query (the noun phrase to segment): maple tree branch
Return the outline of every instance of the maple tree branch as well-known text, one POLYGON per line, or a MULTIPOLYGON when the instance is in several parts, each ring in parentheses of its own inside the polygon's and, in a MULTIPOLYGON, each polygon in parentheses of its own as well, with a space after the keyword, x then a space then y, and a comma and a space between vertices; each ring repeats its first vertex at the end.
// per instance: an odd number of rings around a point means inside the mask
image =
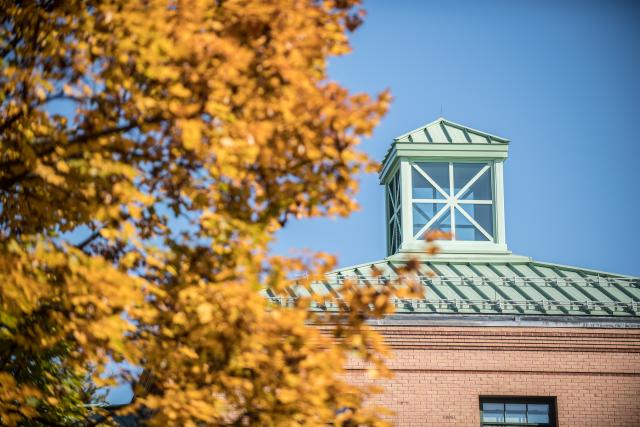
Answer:
POLYGON ((20 173, 16 175, 3 178, 0 178, 0 191, 7 191, 12 188, 19 182, 23 180, 28 178, 31 172, 32 171, 28 170, 20 173))
POLYGON ((5 121, 0 124, 0 132, 3 132, 19 119, 25 116, 26 113, 31 111, 39 107, 43 106, 52 101, 60 99, 67 99, 78 100, 78 98, 70 96, 65 95, 62 91, 46 98, 38 103, 29 106, 25 109, 22 109, 6 119, 5 121))
POLYGON ((69 141, 69 144, 73 144, 85 142, 95 138, 99 138, 115 134, 127 132, 139 126, 141 124, 137 122, 133 122, 122 126, 118 126, 101 130, 93 133, 83 134, 69 141))
MULTIPOLYGON (((125 133, 143 124, 148 124, 160 122, 161 117, 155 117, 139 122, 131 122, 125 125, 108 128, 95 132, 80 135, 68 142, 69 145, 79 144, 94 139, 121 133, 125 133)), ((31 169, 14 175, 5 177, 0 179, 0 190, 7 191, 22 180, 26 179, 31 176, 31 169)), ((55 142, 51 141, 48 147, 42 150, 37 151, 36 156, 41 157, 46 156, 54 152, 55 148, 55 142)), ((9 166, 13 162, 3 162, 3 167, 9 166)))
MULTIPOLYGON (((122 126, 117 126, 90 133, 78 135, 74 138, 69 140, 67 144, 72 145, 82 143, 97 138, 99 138, 116 134, 125 133, 136 128, 144 124, 151 124, 159 122, 162 119, 158 116, 140 121, 134 121, 122 126)), ((37 153, 38 156, 44 156, 50 154, 55 150, 55 146, 51 146, 37 153)))
POLYGON ((78 249, 82 250, 89 244, 93 241, 100 236, 100 231, 102 230, 97 230, 94 232, 89 236, 81 242, 74 246, 78 249))
POLYGON ((4 131, 5 130, 14 123, 20 118, 24 116, 25 112, 24 110, 20 110, 8 118, 3 122, 0 125, 0 132, 4 131))
POLYGON ((11 53, 17 46, 18 43, 20 39, 20 37, 14 34, 13 38, 11 40, 0 53, 0 57, 4 59, 7 55, 11 53))

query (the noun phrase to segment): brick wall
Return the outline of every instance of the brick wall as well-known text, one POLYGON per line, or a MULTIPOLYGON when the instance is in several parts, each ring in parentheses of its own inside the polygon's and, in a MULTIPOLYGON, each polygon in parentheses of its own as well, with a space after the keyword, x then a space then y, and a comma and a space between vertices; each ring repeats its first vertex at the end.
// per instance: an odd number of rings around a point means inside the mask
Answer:
POLYGON ((385 406, 395 411, 393 423, 399 426, 454 426, 467 427, 480 425, 479 396, 557 396, 558 425, 563 427, 610 426, 640 426, 640 329, 484 327, 388 326, 379 328, 393 349, 393 357, 388 363, 396 375, 390 380, 374 380, 368 377, 365 367, 353 360, 347 367, 348 375, 353 382, 380 385, 386 391, 372 399, 372 404, 385 406))

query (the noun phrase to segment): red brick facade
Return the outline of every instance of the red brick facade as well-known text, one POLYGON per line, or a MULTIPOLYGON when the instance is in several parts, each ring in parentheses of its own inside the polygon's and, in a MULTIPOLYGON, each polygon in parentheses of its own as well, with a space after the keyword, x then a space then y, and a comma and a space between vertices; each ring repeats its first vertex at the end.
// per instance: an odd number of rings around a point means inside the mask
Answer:
POLYGON ((480 426, 479 396, 543 396, 556 397, 558 427, 640 426, 640 329, 545 327, 430 326, 379 326, 393 350, 393 359, 388 362, 396 375, 390 380, 369 380, 363 367, 355 363, 348 364, 348 372, 354 382, 376 384, 384 387, 385 393, 376 397, 372 403, 382 405, 396 412, 392 420, 396 426, 450 426, 463 427, 480 426))

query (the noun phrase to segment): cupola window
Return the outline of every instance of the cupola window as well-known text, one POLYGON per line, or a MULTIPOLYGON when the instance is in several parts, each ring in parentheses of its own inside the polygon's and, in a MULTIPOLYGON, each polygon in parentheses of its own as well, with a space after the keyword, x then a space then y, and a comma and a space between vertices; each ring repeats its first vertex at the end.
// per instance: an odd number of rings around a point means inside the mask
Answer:
POLYGON ((401 208, 402 203, 401 198, 400 184, 399 171, 393 177, 387 188, 388 231, 388 248, 391 254, 392 253, 396 252, 402 243, 401 208))
POLYGON ((452 232, 453 240, 468 241, 494 241, 492 163, 484 162, 465 163, 459 162, 411 162, 412 201, 413 233, 415 239, 423 239, 426 231, 433 230, 452 232))

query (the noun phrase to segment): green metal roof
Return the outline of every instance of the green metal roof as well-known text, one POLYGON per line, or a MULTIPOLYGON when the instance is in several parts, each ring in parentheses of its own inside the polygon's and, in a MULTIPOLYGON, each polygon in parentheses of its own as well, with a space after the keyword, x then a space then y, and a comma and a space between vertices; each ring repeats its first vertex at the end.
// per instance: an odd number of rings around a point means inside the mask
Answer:
POLYGON ((448 120, 443 118, 439 118, 434 121, 420 127, 397 137, 393 141, 398 142, 431 143, 437 144, 439 143, 468 144, 505 144, 509 142, 508 139, 477 130, 448 120))
POLYGON ((481 158, 505 158, 509 143, 508 139, 485 132, 442 118, 438 119, 395 138, 386 153, 381 164, 380 177, 382 181, 398 157, 431 157, 435 158, 452 157, 481 158))
MULTIPOLYGON (((383 286, 397 278, 397 273, 408 257, 420 257, 418 278, 424 287, 424 300, 395 300, 396 312, 408 318, 414 313, 417 320, 422 315, 496 315, 551 316, 575 318, 601 316, 637 319, 640 315, 640 278, 535 261, 528 257, 513 255, 504 246, 505 253, 491 252, 485 249, 470 251, 461 247, 453 248, 435 256, 427 256, 418 252, 401 251, 383 260, 339 269, 327 275, 324 281, 312 284, 310 288, 294 284, 290 289, 290 296, 284 298, 266 292, 266 296, 276 303, 285 305, 292 304, 298 296, 307 296, 311 293, 326 297, 324 303, 313 305, 310 309, 320 311, 336 311, 340 303, 340 289, 344 280, 355 280, 362 286, 383 286), (374 271, 383 273, 376 276, 374 271)), ((439 119, 397 137, 386 154, 380 174, 382 182, 394 173, 400 158, 412 158, 447 159, 454 158, 473 159, 477 158, 505 160, 507 153, 509 140, 455 123, 443 118, 439 119)))
MULTIPOLYGON (((640 278, 534 261, 526 257, 504 256, 486 260, 478 259, 474 260, 426 258, 420 262, 420 280, 424 287, 426 297, 422 300, 395 300, 396 313, 483 314, 495 314, 603 316, 640 316, 640 278)), ((325 281, 311 285, 311 292, 329 297, 323 305, 314 305, 312 309, 322 311, 334 311, 339 303, 339 290, 342 282, 347 279, 356 280, 364 286, 381 286, 397 277, 398 268, 405 262, 392 257, 376 262, 339 269, 327 275, 325 281), (374 277, 374 268, 382 272, 382 276, 374 277)), ((290 298, 271 297, 276 303, 291 304, 296 295, 308 295, 308 289, 294 286, 290 298)))

